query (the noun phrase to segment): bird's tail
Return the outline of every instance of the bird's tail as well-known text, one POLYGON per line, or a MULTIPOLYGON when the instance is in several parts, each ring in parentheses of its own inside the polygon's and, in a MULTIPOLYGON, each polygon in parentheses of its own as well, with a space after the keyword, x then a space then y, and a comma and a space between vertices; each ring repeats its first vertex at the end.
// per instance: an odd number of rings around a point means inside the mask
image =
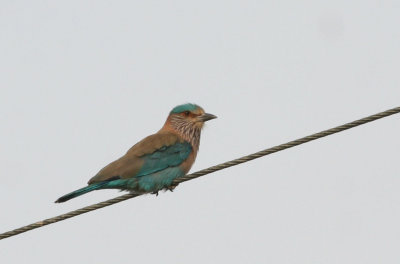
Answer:
POLYGON ((87 193, 95 190, 102 189, 110 182, 108 181, 102 181, 104 182, 93 183, 95 184, 90 184, 90 185, 74 191, 63 196, 59 198, 54 202, 56 203, 61 203, 69 200, 87 193))

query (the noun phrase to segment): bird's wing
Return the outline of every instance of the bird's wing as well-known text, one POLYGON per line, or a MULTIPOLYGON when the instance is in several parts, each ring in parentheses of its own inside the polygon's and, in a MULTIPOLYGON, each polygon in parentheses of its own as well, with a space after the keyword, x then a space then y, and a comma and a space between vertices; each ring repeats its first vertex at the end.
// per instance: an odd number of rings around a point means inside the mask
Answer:
POLYGON ((187 142, 180 139, 177 135, 170 133, 157 133, 146 138, 134 145, 124 156, 108 165, 101 170, 89 182, 89 184, 109 180, 115 178, 128 178, 144 176, 150 174, 163 170, 169 167, 174 167, 179 166, 182 162, 186 160, 192 151, 192 146, 187 142))

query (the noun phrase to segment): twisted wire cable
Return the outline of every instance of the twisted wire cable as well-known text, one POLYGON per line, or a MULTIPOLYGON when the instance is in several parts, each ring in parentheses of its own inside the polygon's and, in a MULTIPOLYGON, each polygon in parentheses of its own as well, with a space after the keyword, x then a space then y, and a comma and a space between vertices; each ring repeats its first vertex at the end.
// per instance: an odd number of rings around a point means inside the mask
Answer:
MULTIPOLYGON (((227 168, 247 162, 261 157, 299 145, 324 137, 361 125, 389 116, 400 112, 400 107, 396 107, 352 122, 326 130, 298 139, 276 146, 236 159, 201 170, 178 178, 173 181, 173 186, 176 186, 181 183, 227 168)), ((115 204, 135 197, 140 195, 130 193, 121 196, 88 206, 60 215, 37 222, 0 234, 0 240, 10 237, 38 228, 51 224, 95 210, 115 204)))

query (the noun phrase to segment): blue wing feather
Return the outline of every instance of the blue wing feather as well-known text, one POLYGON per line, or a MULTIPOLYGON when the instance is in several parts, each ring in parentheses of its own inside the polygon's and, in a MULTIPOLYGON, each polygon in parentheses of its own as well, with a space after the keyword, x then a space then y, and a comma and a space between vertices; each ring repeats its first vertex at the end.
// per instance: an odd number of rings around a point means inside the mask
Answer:
POLYGON ((191 144, 187 142, 181 143, 176 143, 170 146, 164 146, 153 153, 142 156, 142 159, 144 159, 144 163, 142 167, 138 173, 135 177, 139 177, 147 175, 158 172, 170 167, 174 167, 178 166, 187 159, 191 152, 192 152, 192 148, 191 144))
POLYGON ((190 143, 186 142, 182 143, 176 143, 170 146, 163 146, 156 151, 150 154, 147 154, 141 157, 145 161, 140 171, 134 177, 126 179, 119 179, 108 182, 104 188, 114 188, 144 192, 154 192, 166 188, 171 185, 174 179, 184 175, 183 170, 178 166, 188 158, 192 150, 190 143))

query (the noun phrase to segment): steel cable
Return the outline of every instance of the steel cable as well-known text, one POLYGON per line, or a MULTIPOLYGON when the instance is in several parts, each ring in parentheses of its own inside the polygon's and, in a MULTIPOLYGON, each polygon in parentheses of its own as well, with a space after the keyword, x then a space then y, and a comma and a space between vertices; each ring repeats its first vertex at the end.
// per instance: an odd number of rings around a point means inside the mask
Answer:
MULTIPOLYGON (((361 125, 395 114, 400 112, 400 106, 392 109, 369 116, 349 123, 316 133, 311 135, 276 146, 236 159, 195 172, 176 179, 172 184, 175 186, 186 181, 190 180, 227 168, 247 162, 252 160, 258 158, 280 151, 296 146, 324 137, 361 125)), ((129 193, 124 195, 82 208, 57 216, 50 218, 10 231, 0 234, 0 240, 23 233, 28 231, 64 220, 73 217, 117 203, 130 199, 139 195, 129 193)))

